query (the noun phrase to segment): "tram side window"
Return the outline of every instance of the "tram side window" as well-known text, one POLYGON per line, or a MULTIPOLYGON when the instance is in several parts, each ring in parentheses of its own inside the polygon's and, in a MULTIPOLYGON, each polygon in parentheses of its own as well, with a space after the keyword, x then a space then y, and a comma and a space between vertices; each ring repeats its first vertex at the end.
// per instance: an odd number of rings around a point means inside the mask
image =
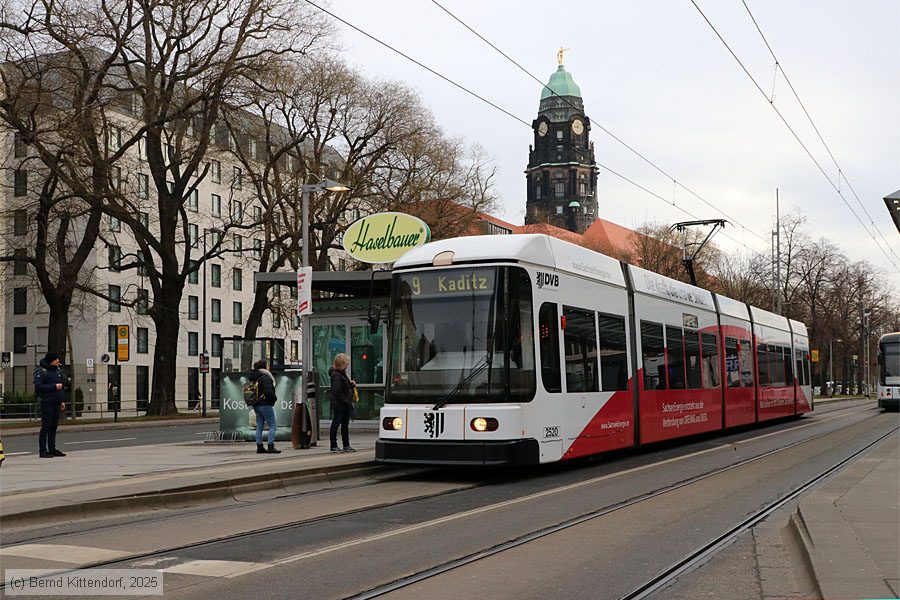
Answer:
POLYGON ((597 336, 595 312, 564 306, 563 311, 565 319, 564 339, 566 380, 566 392, 594 392, 599 391, 599 382, 597 362, 597 336))
POLYGON ((684 343, 682 329, 677 327, 666 326, 666 335, 669 387, 669 389, 685 389, 685 376, 684 343))
POLYGON ((728 387, 741 387, 741 367, 740 363, 737 338, 731 337, 725 337, 725 380, 728 387))
POLYGON ((798 349, 795 352, 795 361, 798 384, 801 386, 806 385, 804 377, 803 360, 803 355, 802 350, 798 349))
POLYGON ((744 387, 752 387, 754 384, 754 364, 752 356, 752 345, 750 339, 738 339, 738 352, 740 361, 740 376, 741 382, 744 387))
POLYGON ((804 353, 804 369, 803 369, 805 376, 805 385, 812 385, 811 374, 811 365, 810 354, 808 351, 804 353))
POLYGON ((541 378, 546 391, 552 393, 561 393, 561 377, 559 343, 559 323, 557 305, 552 303, 543 303, 539 312, 539 342, 541 366, 541 378))
POLYGON ((620 317, 598 314, 598 326, 600 337, 600 344, 599 348, 602 391, 623 390, 628 390, 627 356, 626 349, 626 332, 624 318, 620 317))
POLYGON ((783 387, 786 385, 785 378, 784 357, 782 347, 770 345, 768 347, 769 371, 769 383, 771 387, 783 387))
POLYGON ((783 354, 783 358, 785 373, 785 385, 792 387, 794 382, 793 362, 791 359, 792 350, 788 347, 782 347, 783 354))
POLYGON ((720 364, 718 342, 717 334, 703 333, 701 335, 702 344, 703 382, 703 388, 716 388, 720 387, 720 364))
POLYGON ((769 370, 769 359, 767 345, 760 343, 757 348, 757 356, 759 375, 759 381, 760 387, 770 387, 769 370))
POLYGON ((641 321, 641 344, 643 363, 643 378, 644 390, 666 390, 665 365, 665 351, 663 335, 663 326, 656 323, 641 321))
POLYGON ((687 378, 687 385, 688 389, 701 389, 702 385, 701 372, 701 357, 700 350, 699 331, 687 329, 684 330, 685 350, 685 358, 687 378))

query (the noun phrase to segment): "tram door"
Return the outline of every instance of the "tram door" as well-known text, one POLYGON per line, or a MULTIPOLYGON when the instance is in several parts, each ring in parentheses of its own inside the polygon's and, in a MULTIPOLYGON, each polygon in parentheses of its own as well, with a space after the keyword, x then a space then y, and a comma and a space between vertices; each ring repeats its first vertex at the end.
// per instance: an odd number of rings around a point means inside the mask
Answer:
POLYGON ((564 401, 566 418, 565 437, 573 441, 586 427, 598 409, 601 401, 598 363, 596 315, 594 311, 572 306, 563 305, 561 322, 562 332, 561 341, 563 350, 564 370, 563 376, 565 389, 564 401))

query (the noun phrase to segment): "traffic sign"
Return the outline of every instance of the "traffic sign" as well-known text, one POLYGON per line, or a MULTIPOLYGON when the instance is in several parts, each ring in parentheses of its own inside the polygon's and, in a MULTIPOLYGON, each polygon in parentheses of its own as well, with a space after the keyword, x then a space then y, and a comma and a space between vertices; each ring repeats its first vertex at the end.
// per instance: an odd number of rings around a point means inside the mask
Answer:
POLYGON ((130 357, 129 338, 130 329, 129 325, 117 325, 117 358, 118 362, 123 362, 128 361, 130 357))
POLYGON ((209 373, 209 354, 205 352, 199 355, 199 371, 201 374, 205 373, 209 373))
POLYGON ((93 358, 87 358, 86 361, 86 367, 89 369, 94 368, 95 362, 93 358))
POLYGON ((815 349, 812 349, 810 353, 811 357, 811 361, 814 363, 819 362, 819 350, 815 349))
POLYGON ((296 307, 297 315, 301 317, 312 314, 312 299, 311 295, 312 281, 312 267, 301 267, 297 272, 297 305, 296 307))
POLYGON ((8 351, 3 351, 5 352, 0 353, 0 368, 5 369, 11 368, 13 366, 12 359, 12 353, 8 351))

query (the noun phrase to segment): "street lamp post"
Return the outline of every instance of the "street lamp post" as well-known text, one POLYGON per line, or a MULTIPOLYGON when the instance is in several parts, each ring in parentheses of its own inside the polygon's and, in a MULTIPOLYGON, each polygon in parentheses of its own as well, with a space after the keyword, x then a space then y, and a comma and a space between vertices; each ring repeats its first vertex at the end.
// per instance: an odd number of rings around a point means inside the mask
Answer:
POLYGON ((214 233, 220 234, 221 230, 217 228, 204 228, 203 233, 203 263, 202 286, 202 302, 203 306, 202 327, 202 353, 206 362, 201 374, 202 381, 201 402, 201 416, 206 418, 207 412, 207 372, 210 367, 207 344, 207 264, 208 260, 207 233, 214 233))
MULTIPOLYGON (((302 244, 301 267, 309 267, 309 202, 311 193, 320 191, 337 192, 349 191, 349 187, 341 183, 328 179, 324 179, 317 183, 301 185, 302 217, 302 244)), ((311 371, 309 366, 312 353, 312 345, 311 332, 309 326, 309 317, 308 313, 301 316, 301 326, 302 348, 301 353, 302 381, 305 390, 307 387, 311 371)), ((315 429, 312 433, 312 440, 318 439, 318 411, 316 407, 315 414, 310 410, 311 424, 315 422, 315 429)))
POLYGON ((863 314, 864 336, 864 349, 863 356, 865 363, 865 372, 864 376, 865 382, 865 392, 866 398, 870 398, 869 385, 870 381, 869 374, 869 317, 872 311, 868 310, 864 310, 863 314))
POLYGON ((833 370, 834 363, 833 356, 833 342, 836 341, 840 343, 843 340, 839 339, 836 339, 832 337, 829 341, 829 376, 831 383, 831 396, 835 395, 834 394, 835 386, 833 370))

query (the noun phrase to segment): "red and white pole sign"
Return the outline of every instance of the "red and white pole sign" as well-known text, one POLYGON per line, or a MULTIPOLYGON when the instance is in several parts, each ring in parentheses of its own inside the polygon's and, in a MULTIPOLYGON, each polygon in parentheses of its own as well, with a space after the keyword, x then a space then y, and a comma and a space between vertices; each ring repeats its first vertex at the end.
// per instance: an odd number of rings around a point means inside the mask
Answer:
POLYGON ((312 267, 302 267, 297 272, 297 315, 301 317, 312 314, 312 299, 311 295, 312 285, 312 267))

